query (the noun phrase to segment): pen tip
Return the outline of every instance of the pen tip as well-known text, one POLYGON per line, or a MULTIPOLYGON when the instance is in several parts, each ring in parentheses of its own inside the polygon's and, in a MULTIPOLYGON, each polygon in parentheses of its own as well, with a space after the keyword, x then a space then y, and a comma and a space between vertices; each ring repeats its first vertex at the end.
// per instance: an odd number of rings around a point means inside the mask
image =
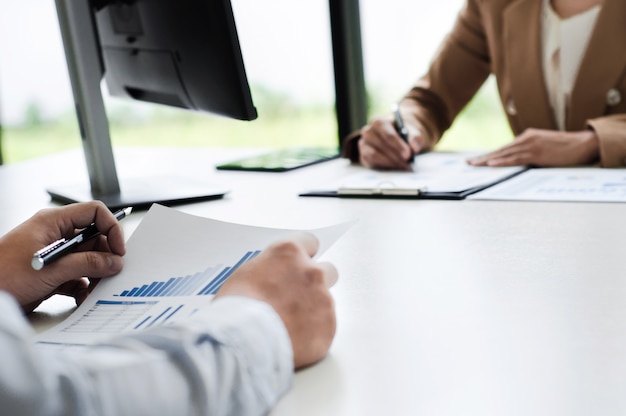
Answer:
POLYGON ((132 207, 128 207, 124 209, 124 211, 125 215, 129 215, 132 211, 133 209, 132 207))

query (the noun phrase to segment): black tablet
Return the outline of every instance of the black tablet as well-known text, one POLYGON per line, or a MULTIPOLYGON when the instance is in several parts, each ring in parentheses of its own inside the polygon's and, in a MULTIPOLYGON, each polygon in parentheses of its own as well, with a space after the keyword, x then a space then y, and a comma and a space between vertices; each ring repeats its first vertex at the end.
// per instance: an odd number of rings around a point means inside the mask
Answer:
POLYGON ((262 154, 218 165, 216 168, 220 170, 240 170, 251 171, 280 172, 287 171, 334 159, 339 157, 339 152, 338 148, 321 147, 298 147, 277 150, 262 154))

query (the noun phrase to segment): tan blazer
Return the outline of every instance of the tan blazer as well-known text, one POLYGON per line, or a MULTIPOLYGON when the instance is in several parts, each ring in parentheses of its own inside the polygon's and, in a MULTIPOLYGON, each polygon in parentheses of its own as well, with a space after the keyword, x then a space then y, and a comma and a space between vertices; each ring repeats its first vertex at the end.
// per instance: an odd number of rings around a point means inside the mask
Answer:
MULTIPOLYGON (((467 0, 451 32, 443 42, 426 75, 420 79, 403 100, 414 100, 419 103, 418 118, 437 141, 491 73, 495 75, 501 100, 513 132, 517 135, 527 128, 557 129, 544 81, 541 53, 541 24, 542 0, 467 0)), ((626 167, 626 0, 605 0, 580 67, 573 89, 565 129, 572 131, 594 128, 600 140, 600 164, 605 167, 626 167)), ((344 148, 344 156, 358 161, 355 135, 347 138, 344 148)))

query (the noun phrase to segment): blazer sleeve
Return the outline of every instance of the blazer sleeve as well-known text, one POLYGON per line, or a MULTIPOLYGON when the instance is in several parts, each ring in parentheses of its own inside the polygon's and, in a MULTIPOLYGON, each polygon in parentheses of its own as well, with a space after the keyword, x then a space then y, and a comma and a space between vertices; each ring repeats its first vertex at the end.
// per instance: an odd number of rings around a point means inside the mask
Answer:
MULTIPOLYGON (((427 147, 432 148, 438 141, 457 115, 472 98, 491 72, 491 59, 485 30, 477 0, 468 0, 459 14, 452 30, 443 41, 426 74, 420 78, 407 94, 400 100, 411 109, 426 131, 425 132, 430 139, 427 147)), ((342 154, 355 163, 359 160, 357 141, 361 134, 357 131, 347 136, 343 141, 342 154)))
POLYGON ((592 119, 587 121, 588 126, 592 128, 596 133, 599 139, 600 153, 600 163, 602 167, 611 168, 626 166, 626 141, 624 138, 624 132, 626 132, 626 114, 616 114, 592 119))

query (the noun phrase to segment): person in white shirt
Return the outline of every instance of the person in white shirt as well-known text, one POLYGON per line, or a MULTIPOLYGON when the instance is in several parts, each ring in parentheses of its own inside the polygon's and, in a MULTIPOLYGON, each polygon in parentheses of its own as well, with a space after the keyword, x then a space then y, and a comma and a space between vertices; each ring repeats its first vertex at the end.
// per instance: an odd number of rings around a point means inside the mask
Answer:
POLYGON ((85 350, 62 351, 37 349, 33 341, 34 333, 24 316, 52 294, 60 293, 73 296, 79 304, 88 295, 90 280, 115 275, 122 269, 125 246, 122 229, 110 211, 101 202, 89 202, 42 210, 0 239, 0 352, 2 359, 0 370, 0 410, 5 415, 116 415, 265 415, 291 386, 294 370, 314 364, 326 355, 335 333, 336 323, 333 299, 328 289, 337 279, 337 271, 332 264, 311 260, 319 245, 314 237, 306 232, 290 241, 275 242, 254 259, 241 266, 223 285, 213 300, 186 322, 120 336, 85 350), (72 234, 94 222, 102 235, 39 271, 32 270, 30 261, 34 252, 53 241, 72 234))

